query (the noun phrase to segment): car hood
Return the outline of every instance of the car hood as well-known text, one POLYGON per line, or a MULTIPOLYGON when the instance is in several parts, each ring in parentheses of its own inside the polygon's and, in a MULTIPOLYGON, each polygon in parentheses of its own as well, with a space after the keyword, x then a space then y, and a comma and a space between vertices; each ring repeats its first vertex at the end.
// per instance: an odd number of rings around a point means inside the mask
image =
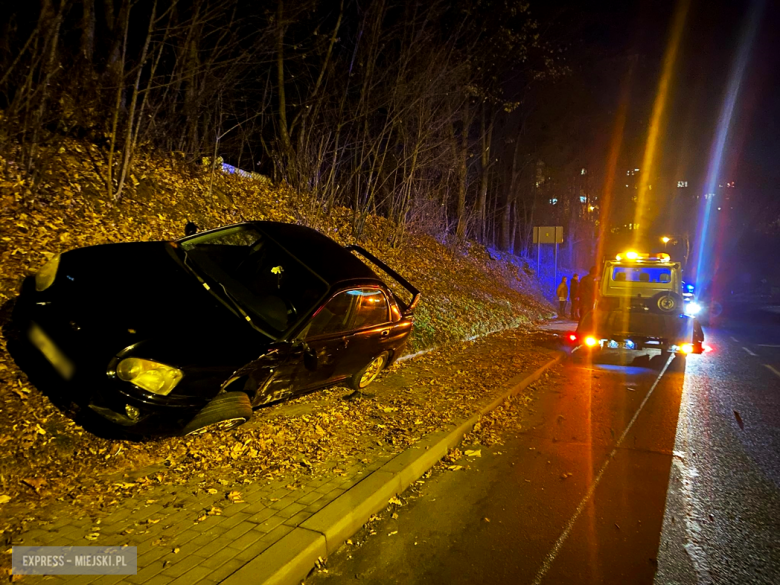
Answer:
POLYGON ((175 341, 181 344, 207 346, 225 343, 225 339, 243 337, 253 330, 246 321, 229 308, 231 303, 205 288, 195 275, 177 258, 174 248, 166 242, 133 243, 101 245, 69 251, 62 255, 56 281, 58 292, 67 298, 77 327, 121 336, 134 343, 155 340, 160 343, 175 341))

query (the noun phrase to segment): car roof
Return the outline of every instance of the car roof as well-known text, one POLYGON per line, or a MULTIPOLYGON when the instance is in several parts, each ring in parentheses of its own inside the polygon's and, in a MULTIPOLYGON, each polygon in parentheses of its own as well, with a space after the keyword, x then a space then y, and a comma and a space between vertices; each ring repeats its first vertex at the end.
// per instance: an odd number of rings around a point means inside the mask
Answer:
POLYGON ((378 284, 383 282, 370 268, 350 252, 333 240, 313 229, 301 225, 274 222, 258 221, 250 223, 264 232, 324 280, 331 286, 343 284, 348 281, 352 284, 378 284))

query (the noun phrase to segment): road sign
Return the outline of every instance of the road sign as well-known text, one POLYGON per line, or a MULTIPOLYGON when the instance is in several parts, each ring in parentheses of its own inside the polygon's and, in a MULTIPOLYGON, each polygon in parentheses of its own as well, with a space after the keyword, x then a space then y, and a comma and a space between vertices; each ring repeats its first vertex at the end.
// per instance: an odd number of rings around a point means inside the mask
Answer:
POLYGON ((557 244, 563 243, 563 226, 542 226, 542 227, 533 227, 533 243, 557 244))
POLYGON ((555 256, 554 281, 557 281, 558 245, 563 242, 563 226, 542 226, 533 228, 533 243, 537 243, 537 275, 540 275, 541 244, 555 244, 555 256))

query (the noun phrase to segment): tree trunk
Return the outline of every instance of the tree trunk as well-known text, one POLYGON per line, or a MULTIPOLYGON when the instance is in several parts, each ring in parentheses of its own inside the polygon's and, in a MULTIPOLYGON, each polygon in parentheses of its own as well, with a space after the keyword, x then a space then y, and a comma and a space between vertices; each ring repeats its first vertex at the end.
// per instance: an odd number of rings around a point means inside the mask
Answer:
POLYGON ((467 98, 464 104, 463 120, 462 127, 460 145, 458 175, 457 225, 456 232, 456 237, 460 240, 465 240, 467 231, 466 201, 467 187, 468 142, 468 138, 470 122, 470 116, 469 99, 467 98))
POLYGON ((486 121, 487 113, 486 105, 483 103, 482 107, 481 124, 481 172, 479 189, 476 207, 477 232, 476 236, 479 241, 485 245, 487 236, 486 213, 487 197, 489 185, 490 159, 490 147, 492 140, 492 135, 494 124, 494 117, 491 118, 489 125, 486 121))
POLYGON ((82 0, 82 4, 83 8, 82 12, 81 27, 80 52, 85 62, 91 64, 93 60, 95 27, 96 23, 95 18, 95 0, 82 0))
POLYGON ((277 79, 279 107, 278 118, 280 139, 282 144, 282 150, 283 160, 289 161, 292 155, 292 147, 288 131, 288 125, 286 109, 286 101, 284 71, 284 57, 283 42, 285 31, 285 27, 283 23, 283 0, 278 0, 277 15, 277 53, 276 57, 277 65, 277 79))

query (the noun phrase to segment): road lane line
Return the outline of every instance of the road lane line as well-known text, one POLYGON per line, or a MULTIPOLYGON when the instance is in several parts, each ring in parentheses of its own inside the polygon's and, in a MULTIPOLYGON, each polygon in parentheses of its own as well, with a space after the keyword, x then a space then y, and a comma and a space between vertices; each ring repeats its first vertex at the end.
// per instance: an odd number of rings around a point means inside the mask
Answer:
POLYGON ((734 342, 739 343, 739 340, 732 336, 731 338, 734 342))
POLYGON ((742 349, 746 351, 749 355, 754 356, 756 356, 759 355, 753 352, 749 349, 746 347, 742 347, 742 349))
POLYGON ((768 364, 764 364, 764 366, 774 373, 776 375, 779 377, 780 377, 780 371, 779 371, 772 366, 768 364))
POLYGON ((780 344, 757 344, 758 347, 779 348, 780 348, 780 344))
POLYGON ((615 445, 613 449, 600 469, 593 482, 577 507, 574 513, 565 526, 564 530, 547 555, 544 560, 531 585, 540 585, 544 577, 549 570, 556 557, 570 533, 577 519, 594 493, 609 464, 639 415, 665 373, 671 362, 676 357, 671 354, 660 373, 632 418, 615 445))

